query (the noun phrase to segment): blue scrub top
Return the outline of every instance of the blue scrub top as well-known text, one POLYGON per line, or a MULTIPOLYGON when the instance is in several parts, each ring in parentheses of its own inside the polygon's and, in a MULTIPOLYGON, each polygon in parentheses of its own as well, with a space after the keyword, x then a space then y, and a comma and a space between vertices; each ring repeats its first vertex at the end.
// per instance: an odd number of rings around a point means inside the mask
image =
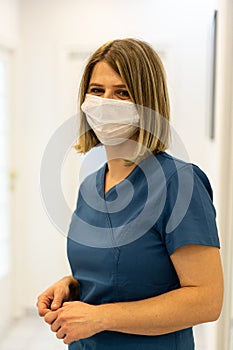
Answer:
MULTIPOLYGON (((76 210, 73 214, 68 235, 67 248, 68 256, 73 275, 78 280, 80 292, 80 300, 93 305, 108 303, 140 300, 156 296, 180 288, 179 279, 170 258, 175 249, 190 244, 196 244, 219 247, 219 242, 215 219, 215 211, 212 201, 212 191, 208 178, 197 166, 177 159, 164 152, 157 155, 152 155, 140 162, 125 179, 104 194, 104 181, 107 168, 107 164, 84 180, 80 186, 76 210)), ((69 345, 69 350, 194 350, 194 344, 192 328, 182 330, 159 336, 147 336, 108 331, 101 332, 89 338, 80 340, 69 345)))

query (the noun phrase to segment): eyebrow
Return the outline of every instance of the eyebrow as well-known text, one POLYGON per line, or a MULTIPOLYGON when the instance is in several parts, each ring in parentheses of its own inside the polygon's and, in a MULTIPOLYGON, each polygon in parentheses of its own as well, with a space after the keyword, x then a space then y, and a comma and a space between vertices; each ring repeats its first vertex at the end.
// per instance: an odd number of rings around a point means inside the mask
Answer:
MULTIPOLYGON (((124 84, 115 84, 117 85, 113 85, 113 87, 122 88, 126 88, 126 85, 124 84)), ((103 87, 104 85, 96 83, 92 83, 88 86, 90 87, 94 86, 103 87)))

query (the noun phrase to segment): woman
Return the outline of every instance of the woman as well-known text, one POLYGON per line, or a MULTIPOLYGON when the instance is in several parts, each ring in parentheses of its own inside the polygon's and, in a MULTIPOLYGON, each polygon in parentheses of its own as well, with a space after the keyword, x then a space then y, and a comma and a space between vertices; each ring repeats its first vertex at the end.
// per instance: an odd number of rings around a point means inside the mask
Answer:
POLYGON ((87 177, 81 184, 76 209, 72 217, 67 246, 72 275, 64 278, 53 285, 39 296, 37 305, 40 314, 51 326, 51 330, 73 350, 83 349, 148 350, 189 350, 194 349, 192 325, 217 320, 221 311, 223 292, 223 283, 219 249, 219 242, 215 220, 215 210, 212 203, 212 190, 206 175, 196 166, 174 158, 165 152, 168 146, 169 132, 169 103, 163 67, 159 57, 147 43, 133 39, 123 39, 106 43, 93 54, 86 66, 80 88, 80 104, 81 114, 80 135, 76 147, 79 152, 84 153, 101 144, 106 148, 107 162, 102 168, 87 177))

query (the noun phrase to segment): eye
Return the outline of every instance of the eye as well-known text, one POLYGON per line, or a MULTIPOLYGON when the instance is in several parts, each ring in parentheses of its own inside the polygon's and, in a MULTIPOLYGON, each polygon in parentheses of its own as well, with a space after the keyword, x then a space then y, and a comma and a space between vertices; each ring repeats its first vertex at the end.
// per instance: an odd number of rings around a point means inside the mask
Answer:
POLYGON ((120 90, 116 92, 118 93, 117 94, 122 98, 126 98, 126 99, 130 98, 129 92, 126 90, 120 90))
POLYGON ((94 87, 90 89, 89 88, 88 93, 91 93, 96 95, 104 93, 104 90, 100 88, 94 87))

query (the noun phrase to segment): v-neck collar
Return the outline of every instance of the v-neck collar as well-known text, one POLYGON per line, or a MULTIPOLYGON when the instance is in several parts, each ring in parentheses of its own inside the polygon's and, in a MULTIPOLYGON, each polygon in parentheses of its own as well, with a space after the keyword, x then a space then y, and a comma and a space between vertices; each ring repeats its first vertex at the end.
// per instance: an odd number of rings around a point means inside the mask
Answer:
POLYGON ((98 170, 96 178, 96 186, 97 190, 101 197, 102 198, 106 200, 106 199, 110 197, 110 195, 116 192, 116 188, 119 186, 122 186, 124 182, 130 179, 135 176, 135 174, 138 170, 139 166, 137 164, 128 175, 118 183, 112 187, 105 193, 104 189, 105 187, 105 176, 108 169, 108 165, 107 162, 98 170))
POLYGON ((110 188, 106 193, 104 192, 105 184, 105 175, 107 171, 108 167, 107 161, 97 172, 96 179, 96 187, 99 194, 104 200, 110 199, 110 195, 114 193, 115 195, 117 186, 122 186, 126 180, 131 180, 131 182, 136 175, 143 164, 151 161, 151 157, 156 157, 160 158, 160 155, 165 153, 166 154, 164 151, 163 153, 155 155, 153 155, 153 154, 146 158, 141 161, 126 177, 117 184, 110 188))

